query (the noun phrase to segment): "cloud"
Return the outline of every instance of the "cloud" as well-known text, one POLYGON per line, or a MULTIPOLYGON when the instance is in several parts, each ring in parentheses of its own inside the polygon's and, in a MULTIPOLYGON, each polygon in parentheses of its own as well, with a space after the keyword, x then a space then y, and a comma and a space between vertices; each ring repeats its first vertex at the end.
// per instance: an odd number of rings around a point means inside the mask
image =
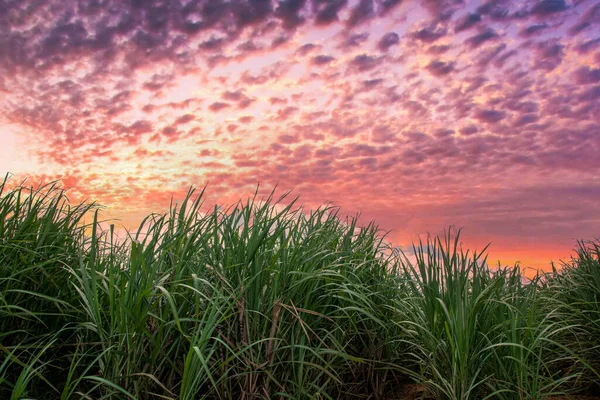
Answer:
POLYGON ((375 68, 379 65, 380 59, 377 57, 366 54, 361 54, 356 56, 351 60, 350 64, 350 68, 358 72, 362 72, 371 70, 375 68))
POLYGON ((245 108, 252 104, 256 99, 251 98, 244 94, 243 90, 231 91, 229 90, 222 93, 222 99, 226 101, 233 102, 237 103, 237 107, 241 109, 245 108))
POLYGON ((494 60, 502 59, 501 53, 508 47, 505 43, 501 43, 493 47, 482 50, 477 56, 476 60, 476 64, 481 67, 487 67, 490 62, 494 60))
POLYGON ((335 57, 327 55, 317 55, 311 59, 311 63, 314 65, 325 65, 335 60, 335 57))
POLYGON ((179 125, 182 124, 186 124, 194 120, 195 120, 195 116, 191 114, 184 114, 176 119, 175 124, 179 125))
POLYGON ((460 128, 459 132, 460 130, 461 135, 468 136, 472 135, 479 132, 479 128, 475 125, 473 124, 471 124, 460 128))
POLYGON ((591 68, 587 66, 582 66, 575 70, 573 74, 576 83, 582 85, 592 84, 600 82, 600 68, 591 68))
POLYGON ((146 120, 138 120, 132 124, 127 127, 119 127, 118 131, 122 139, 130 145, 135 145, 139 144, 143 135, 151 133, 155 130, 151 122, 146 120))
MULTIPOLYGON (((539 177, 552 175, 559 186, 576 179, 595 189, 600 113, 599 39, 594 36, 600 6, 593 2, 567 2, 491 0, 486 2, 363 0, 242 0, 103 2, 49 0, 45 2, 3 2, 0 10, 0 120, 24 138, 23 155, 41 165, 32 169, 63 176, 93 198, 140 207, 158 203, 191 184, 216 182, 218 195, 243 193, 259 181, 266 186, 279 182, 309 196, 308 203, 334 199, 354 210, 390 209, 382 221, 403 221, 399 213, 435 211, 428 223, 399 223, 389 228, 426 229, 454 221, 482 224, 481 233, 491 231, 498 221, 503 221, 495 236, 519 228, 532 208, 496 201, 493 194, 503 187, 502 201, 526 201, 524 183, 548 193, 539 177), (114 189, 121 187, 134 189, 138 199, 114 189), (466 180, 478 190, 467 193, 460 189, 466 180), (89 177, 102 164, 103 176, 89 177), (368 186, 369 193, 357 193, 356 188, 368 186), (398 200, 398 186, 408 195, 398 200)), ((564 226, 566 220, 555 224, 551 210, 566 212, 560 204, 547 199, 548 213, 531 219, 544 227, 564 226)), ((588 200, 588 194, 572 188, 571 195, 588 200)), ((591 226, 582 215, 572 225, 591 226)))
POLYGON ((477 13, 468 13, 462 17, 457 20, 454 30, 457 33, 468 29, 474 26, 481 21, 481 15, 477 13))
POLYGON ((212 102, 214 103, 210 104, 209 109, 214 112, 217 112, 226 108, 230 107, 230 105, 229 103, 221 102, 212 102))
POLYGON ((407 149, 403 151, 402 151, 400 156, 401 158, 401 162, 410 165, 417 165, 423 163, 425 160, 425 156, 421 153, 417 151, 411 149, 407 149))
POLYGON ((396 134, 395 130, 391 127, 387 125, 376 125, 372 130, 372 137, 374 142, 379 143, 390 143, 396 141, 396 134))
POLYGON ((163 128, 161 132, 166 136, 168 137, 173 136, 177 133, 177 128, 173 126, 168 126, 164 128, 163 128))
POLYGON ((534 49, 536 56, 533 68, 537 69, 541 69, 549 71, 553 70, 561 64, 564 56, 564 47, 561 42, 555 39, 549 39, 545 41, 536 43, 534 49))
MULTIPOLYGON (((428 110, 422 103, 418 101, 411 100, 410 101, 406 101, 403 105, 405 109, 411 117, 416 118, 425 118, 429 114, 428 110)), ((415 136, 412 137, 415 138, 415 136)))
POLYGON ((508 59, 512 58, 518 55, 518 53, 516 49, 512 49, 512 50, 507 51, 503 54, 496 58, 494 65, 499 68, 504 66, 504 65, 508 59))
POLYGON ((480 33, 469 38, 465 42, 466 45, 473 49, 479 47, 484 43, 491 40, 495 39, 499 36, 492 28, 487 28, 480 33))
POLYGON ((402 3, 403 0, 381 0, 380 3, 380 13, 383 17, 384 16, 394 8, 402 3))
POLYGON ((427 26, 415 31, 411 32, 410 36, 415 39, 419 40, 426 43, 432 43, 436 41, 445 36, 447 32, 446 28, 440 27, 431 26, 427 26))
POLYGON ((226 91, 222 93, 222 97, 224 100, 236 102, 243 100, 247 96, 243 95, 245 94, 240 90, 236 91, 226 91))
POLYGON ((319 46, 312 43, 308 43, 299 47, 296 51, 296 53, 302 56, 304 56, 315 50, 319 48, 319 46))
POLYGON ((579 97, 579 101, 584 102, 590 102, 597 101, 600 97, 600 85, 596 86, 594 86, 587 89, 582 92, 579 97))
POLYGON ((455 66, 455 62, 445 62, 437 60, 433 60, 426 67, 434 76, 439 77, 446 75, 450 73, 454 70, 455 66))
POLYGON ((298 107, 292 106, 288 106, 278 111, 277 114, 276 120, 280 122, 288 119, 293 115, 299 111, 298 107))
POLYGON ((369 33, 365 32, 361 33, 352 34, 347 37, 345 37, 339 47, 343 49, 355 48, 356 47, 361 47, 362 44, 367 41, 369 37, 369 33))
POLYGON ((225 44, 226 42, 226 38, 224 37, 218 37, 210 36, 212 37, 207 40, 202 42, 198 45, 199 48, 203 50, 216 51, 220 50, 225 44))
POLYGON ((365 89, 369 90, 374 88, 378 86, 382 83, 383 83, 383 79, 379 78, 375 79, 369 79, 365 81, 362 82, 365 89))
POLYGON ((256 52, 263 49, 263 45, 258 45, 252 40, 248 40, 243 43, 240 44, 235 48, 241 52, 239 53, 251 53, 256 52))
POLYGON ((352 9, 350 16, 347 21, 347 25, 350 27, 353 27, 362 23, 372 18, 375 14, 374 9, 373 0, 360 0, 358 4, 352 9))
POLYGON ((243 116, 238 118, 238 121, 243 124, 248 124, 254 120, 254 117, 252 116, 243 116))
POLYGON ((496 0, 490 0, 485 2, 476 9, 477 13, 488 16, 494 20, 503 20, 509 18, 509 11, 503 7, 503 2, 496 0))
POLYGON ((428 48, 427 52, 433 54, 439 55, 444 53, 451 49, 451 46, 449 45, 433 45, 428 48))
POLYGON ((289 101, 285 98, 275 97, 271 97, 269 98, 269 102, 271 105, 282 104, 287 104, 288 102, 289 101))
POLYGON ((441 139, 449 137, 453 135, 454 135, 455 131, 451 129, 447 129, 442 128, 438 129, 434 132, 434 136, 439 139, 441 139))
POLYGON ((445 21, 449 19, 456 10, 455 6, 463 3, 463 0, 423 0, 423 5, 433 16, 436 21, 445 21))
POLYGON ((506 112, 499 110, 487 109, 483 109, 476 112, 475 117, 479 120, 483 122, 489 123, 491 124, 496 123, 502 120, 506 117, 506 112))
POLYGON ((564 0, 539 0, 534 6, 531 11, 532 14, 540 16, 545 16, 557 13, 562 12, 568 9, 568 7, 564 0))
POLYGON ((278 5, 275 12, 275 16, 281 20, 285 29, 290 30, 295 29, 304 23, 305 19, 300 15, 300 11, 305 7, 306 0, 283 0, 278 2, 278 5))
POLYGON ((586 40, 578 44, 576 48, 578 52, 582 54, 586 54, 598 48, 600 48, 600 37, 595 39, 586 40))
MULTIPOLYGON (((433 221, 446 220, 454 220, 458 214, 462 218, 461 224, 472 227, 470 234, 475 237, 488 235, 491 229, 496 235, 491 247, 492 250, 502 242, 510 240, 516 236, 527 243, 525 246, 530 246, 537 236, 535 232, 541 227, 554 235, 560 231, 569 230, 576 236, 575 229, 569 227, 569 221, 573 219, 579 219, 583 213, 581 208, 575 209, 569 205, 569 198, 581 198, 582 203, 594 210, 598 208, 593 202, 593 196, 598 194, 597 184, 590 186, 575 184, 560 186, 554 183, 536 182, 526 187, 515 186, 494 190, 490 186, 480 190, 481 194, 475 198, 459 195, 452 204, 443 206, 435 206, 431 203, 416 205, 411 207, 411 211, 418 215, 428 215, 433 221), (522 222, 517 227, 508 221, 514 218, 522 222), (564 196, 554 196, 553 194, 561 192, 564 196)), ((572 244, 572 236, 567 240, 565 236, 562 241, 565 252, 572 244)), ((594 223, 586 222, 585 231, 592 231, 594 223)), ((469 233, 470 229, 466 229, 464 233, 469 233)), ((488 243, 482 240, 482 246, 488 243)))
POLYGON ((238 29, 242 29, 247 26, 252 25, 265 20, 272 12, 271 0, 254 0, 246 2, 242 1, 233 2, 234 6, 232 8, 237 21, 238 29))
POLYGON ((382 51, 388 51, 389 48, 399 43, 400 41, 398 34, 394 32, 389 32, 384 35, 381 38, 378 43, 378 48, 382 51))
POLYGON ((529 101, 523 101, 522 93, 518 92, 514 94, 514 99, 511 99, 505 103, 506 107, 512 111, 515 111, 521 113, 535 113, 539 111, 539 106, 537 102, 529 101))
POLYGON ((171 74, 153 74, 150 79, 143 84, 143 87, 149 91, 155 92, 165 87, 172 81, 174 76, 171 74))
POLYGON ((594 25, 600 24, 600 4, 596 4, 595 6, 591 6, 580 19, 575 25, 573 25, 569 31, 570 34, 574 35, 578 34, 583 31, 586 30, 594 25))
POLYGON ((521 127, 525 125, 534 123, 538 121, 539 121, 539 116, 536 114, 530 113, 532 114, 524 114, 518 117, 513 124, 514 127, 521 127))
POLYGON ((542 24, 535 24, 524 27, 519 31, 520 36, 527 38, 538 35, 542 33, 548 28, 549 28, 549 25, 545 23, 540 23, 542 24))
POLYGON ((317 9, 315 20, 316 25, 328 25, 338 20, 338 14, 347 4, 347 0, 318 0, 313 2, 313 7, 317 9))
POLYGON ((516 3, 503 0, 489 0, 477 8, 476 12, 487 17, 496 22, 505 21, 523 20, 527 18, 531 15, 530 11, 524 8, 520 8, 515 10, 511 10, 510 6, 516 3))

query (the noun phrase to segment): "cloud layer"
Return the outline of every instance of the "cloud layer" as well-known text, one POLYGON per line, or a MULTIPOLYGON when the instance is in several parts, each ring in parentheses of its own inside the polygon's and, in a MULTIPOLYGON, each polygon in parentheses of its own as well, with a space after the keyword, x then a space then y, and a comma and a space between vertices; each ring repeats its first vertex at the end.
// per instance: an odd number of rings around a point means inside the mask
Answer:
POLYGON ((600 217, 600 125, 600 4, 592 0, 479 1, 351 0, 288 0, 124 1, 82 0, 77 2, 0 0, 0 126, 3 142, 19 143, 19 150, 29 167, 13 160, 1 166, 35 180, 62 179, 75 196, 97 199, 118 213, 165 209, 172 194, 182 195, 189 185, 205 186, 218 199, 232 199, 251 191, 259 181, 263 188, 293 189, 309 207, 333 200, 347 213, 362 212, 365 219, 375 218, 396 244, 405 245, 416 235, 452 224, 465 227, 471 241, 479 246, 492 240, 493 253, 508 263, 518 259, 535 263, 565 255, 576 239, 597 237, 600 217))

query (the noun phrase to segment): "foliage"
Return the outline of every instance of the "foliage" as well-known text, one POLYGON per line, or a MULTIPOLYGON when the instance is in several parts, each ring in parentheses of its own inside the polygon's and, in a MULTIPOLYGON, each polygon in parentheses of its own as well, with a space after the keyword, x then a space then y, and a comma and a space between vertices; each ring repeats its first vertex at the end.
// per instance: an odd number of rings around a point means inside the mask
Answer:
POLYGON ((6 178, 0 187, 0 399, 118 399, 385 398, 411 379, 425 390, 424 395, 441 399, 540 399, 566 391, 592 388, 600 370, 599 245, 582 242, 577 257, 560 271, 525 282, 519 267, 488 269, 483 255, 461 250, 458 232, 414 245, 415 261, 389 247, 375 224, 359 227, 356 218, 341 219, 333 206, 306 212, 286 196, 261 200, 255 196, 228 209, 203 207, 203 194, 190 190, 181 204, 172 204, 168 213, 149 215, 128 239, 117 241, 113 226, 102 231, 95 204, 71 205, 64 192, 54 183, 34 189, 20 185, 10 190, 6 178))

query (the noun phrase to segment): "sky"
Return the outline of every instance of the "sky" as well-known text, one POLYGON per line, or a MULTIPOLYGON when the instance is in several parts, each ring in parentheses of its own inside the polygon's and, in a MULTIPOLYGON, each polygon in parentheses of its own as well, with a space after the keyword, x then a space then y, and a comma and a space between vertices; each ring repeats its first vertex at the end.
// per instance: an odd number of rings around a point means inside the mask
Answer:
POLYGON ((182 198, 190 186, 206 187, 206 203, 229 204, 254 192, 259 184, 261 193, 288 191, 309 209, 329 202, 341 208, 341 215, 361 214, 361 222, 375 221, 394 245, 405 248, 420 235, 438 234, 450 226, 462 228, 465 246, 479 249, 491 242, 489 261, 543 268, 570 255, 578 240, 600 237, 600 0, 139 0, 0 0, 0 172, 13 174, 12 183, 26 178, 30 184, 60 179, 72 201, 95 200, 125 227, 134 228, 147 213, 167 211, 171 197, 182 198))

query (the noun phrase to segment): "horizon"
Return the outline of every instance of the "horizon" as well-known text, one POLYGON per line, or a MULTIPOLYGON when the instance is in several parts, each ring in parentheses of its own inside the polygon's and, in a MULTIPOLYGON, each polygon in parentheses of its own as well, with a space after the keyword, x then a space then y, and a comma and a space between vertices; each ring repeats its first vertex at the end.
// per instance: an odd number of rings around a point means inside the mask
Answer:
POLYGON ((335 0, 77 1, 15 2, 0 0, 0 170, 34 185, 59 180, 73 202, 91 199, 106 207, 107 215, 133 230, 149 212, 167 212, 171 199, 182 199, 189 187, 206 188, 207 204, 230 204, 250 196, 260 184, 259 198, 277 187, 278 192, 288 192, 309 210, 329 202, 341 208, 340 216, 360 214, 362 223, 373 222, 389 234, 392 245, 405 249, 422 234, 438 235, 451 226, 461 228, 465 248, 479 250, 490 242, 488 262, 549 270, 551 261, 568 260, 578 241, 600 238, 600 18, 600 3, 592 0, 438 0, 335 0))

